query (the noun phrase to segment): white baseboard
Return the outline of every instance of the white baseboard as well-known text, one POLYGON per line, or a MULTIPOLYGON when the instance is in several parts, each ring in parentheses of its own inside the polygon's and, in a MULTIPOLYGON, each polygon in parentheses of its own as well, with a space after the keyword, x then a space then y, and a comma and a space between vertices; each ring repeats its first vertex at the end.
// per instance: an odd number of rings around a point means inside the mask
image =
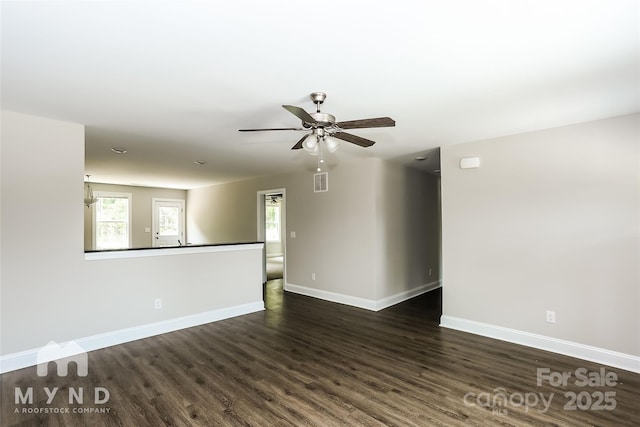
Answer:
MULTIPOLYGON (((242 315, 264 310, 264 301, 250 303, 217 309, 210 311, 143 325, 71 340, 87 352, 100 349, 136 340, 179 330, 242 315)), ((38 353, 42 348, 37 348, 16 353, 0 356, 0 374, 36 365, 38 353)))
POLYGON ((337 303, 348 305, 373 311, 378 311, 440 287, 440 282, 436 281, 378 300, 367 299, 313 288, 306 287, 289 283, 284 284, 284 290, 295 293, 337 303))
POLYGON ((402 302, 410 299, 417 296, 441 287, 440 281, 435 281, 430 283, 384 298, 380 300, 376 301, 376 311, 384 309, 402 302))
POLYGON ((561 354, 634 372, 640 373, 640 357, 564 340, 503 327, 450 316, 441 315, 440 326, 496 339, 561 354))
POLYGON ((284 290, 287 291, 328 301, 352 306, 375 311, 374 301, 372 300, 321 290, 288 283, 284 283, 284 290))

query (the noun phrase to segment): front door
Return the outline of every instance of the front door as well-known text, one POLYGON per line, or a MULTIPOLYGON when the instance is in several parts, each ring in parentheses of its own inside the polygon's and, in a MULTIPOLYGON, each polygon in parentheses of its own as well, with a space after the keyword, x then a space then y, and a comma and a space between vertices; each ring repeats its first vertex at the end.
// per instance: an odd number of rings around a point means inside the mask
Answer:
POLYGON ((184 208, 185 204, 184 200, 168 199, 157 199, 152 199, 153 211, 152 217, 153 229, 153 247, 180 246, 186 244, 184 236, 184 229, 185 213, 184 208))

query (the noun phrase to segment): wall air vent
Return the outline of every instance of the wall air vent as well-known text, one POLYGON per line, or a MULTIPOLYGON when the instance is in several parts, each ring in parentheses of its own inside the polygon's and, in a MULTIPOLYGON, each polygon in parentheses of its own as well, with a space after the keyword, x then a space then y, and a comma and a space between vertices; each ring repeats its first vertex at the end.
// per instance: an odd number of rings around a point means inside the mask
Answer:
POLYGON ((329 173, 325 172, 324 173, 320 173, 314 174, 314 192, 327 192, 328 190, 328 174, 329 173))

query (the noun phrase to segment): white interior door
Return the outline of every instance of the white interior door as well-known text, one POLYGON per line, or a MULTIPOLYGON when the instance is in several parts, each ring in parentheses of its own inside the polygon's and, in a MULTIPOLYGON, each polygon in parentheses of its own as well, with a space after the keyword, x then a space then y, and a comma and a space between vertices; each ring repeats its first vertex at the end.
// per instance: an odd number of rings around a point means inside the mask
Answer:
POLYGON ((157 199, 155 197, 152 201, 152 233, 153 247, 180 246, 186 244, 184 235, 185 211, 185 201, 173 199, 157 199))

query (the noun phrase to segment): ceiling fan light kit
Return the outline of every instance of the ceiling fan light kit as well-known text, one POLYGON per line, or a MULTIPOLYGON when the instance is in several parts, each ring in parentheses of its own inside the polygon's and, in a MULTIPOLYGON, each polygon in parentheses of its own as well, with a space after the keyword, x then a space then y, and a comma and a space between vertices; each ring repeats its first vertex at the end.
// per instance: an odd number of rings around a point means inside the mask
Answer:
POLYGON ((328 136, 324 138, 325 145, 327 149, 330 153, 334 153, 339 147, 340 145, 338 141, 334 138, 330 136, 328 136))
POLYGON ((310 94, 310 98, 316 105, 316 111, 311 113, 299 107, 290 105, 283 105, 284 108, 302 121, 302 128, 276 128, 254 129, 240 129, 240 132, 286 130, 296 130, 311 131, 311 133, 304 136, 291 148, 294 150, 303 149, 312 155, 318 155, 318 171, 322 170, 320 165, 324 162, 323 155, 323 147, 331 153, 335 152, 339 146, 338 140, 345 141, 365 148, 374 145, 374 141, 344 132, 345 129, 355 129, 381 127, 395 127, 395 121, 388 117, 384 117, 337 122, 335 116, 320 111, 320 105, 326 100, 326 94, 322 92, 314 92, 310 94))
POLYGON ((302 145, 303 149, 312 155, 317 155, 319 151, 319 144, 316 136, 314 135, 307 135, 302 145))

